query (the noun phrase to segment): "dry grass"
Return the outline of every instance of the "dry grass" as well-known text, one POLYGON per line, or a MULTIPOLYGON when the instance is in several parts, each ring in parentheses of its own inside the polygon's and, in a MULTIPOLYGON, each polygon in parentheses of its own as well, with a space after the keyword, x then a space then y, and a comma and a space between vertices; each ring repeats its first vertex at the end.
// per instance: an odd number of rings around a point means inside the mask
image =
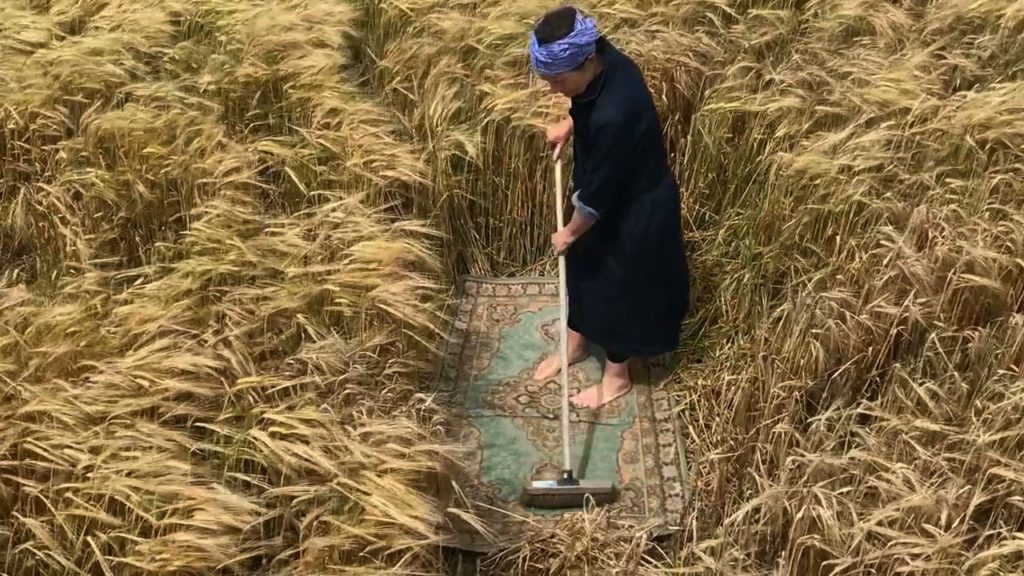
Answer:
MULTIPOLYGON (((746 2, 658 1, 633 5, 597 0, 583 3, 644 68, 663 113, 665 133, 684 192, 684 216, 698 289, 684 357, 704 361, 684 365, 674 391, 688 424, 701 507, 689 523, 673 568, 685 573, 762 574, 1009 574, 1024 571, 1024 467, 1020 462, 1024 373, 1024 103, 1024 12, 1013 2, 746 2)), ((538 123, 558 106, 527 78, 524 37, 531 20, 552 3, 367 2, 367 47, 376 86, 439 159, 466 153, 454 135, 476 129, 480 136, 468 170, 431 162, 437 188, 467 191, 461 204, 444 212, 466 236, 455 243, 466 250, 465 268, 477 273, 514 274, 544 259, 551 218, 538 123), (459 94, 447 107, 438 102, 441 94, 459 94), (430 70, 422 61, 444 63, 430 70)), ((618 566, 596 551, 589 557, 595 573, 618 566)), ((537 557, 529 543, 519 552, 537 557)))
POLYGON ((0 301, 0 420, 0 572, 8 574, 207 574, 427 572, 437 563, 435 526, 442 512, 423 487, 451 455, 438 441, 441 415, 415 387, 427 372, 438 319, 439 271, 436 234, 413 219, 396 219, 397 207, 416 209, 409 191, 422 184, 425 166, 411 145, 401 144, 388 113, 347 79, 344 31, 350 28, 354 9, 334 3, 265 5, 261 2, 52 3, 48 6, 4 4, 0 45, 0 100, 3 134, 0 157, 0 249, 7 258, 0 301))
POLYGON ((488 556, 481 561, 479 566, 481 573, 534 575, 555 574, 605 574, 615 576, 660 574, 671 554, 652 542, 649 533, 653 525, 630 526, 617 522, 606 510, 591 507, 586 512, 566 514, 551 527, 534 529, 522 542, 488 556))
MULTIPOLYGON (((445 278, 456 272, 509 275, 545 266, 551 224, 550 175, 540 126, 562 107, 526 74, 525 32, 548 2, 402 0, 345 2, 98 1, 4 2, 0 8, 0 250, 4 258, 0 345, 0 570, 9 574, 295 573, 436 572, 440 514, 426 488, 455 449, 437 440, 446 416, 418 392, 428 372, 445 278)), ((1016 2, 745 1, 653 0, 627 5, 601 0, 583 4, 648 73, 684 194, 684 224, 694 257, 695 315, 686 328, 685 362, 673 386, 686 422, 700 505, 666 561, 641 534, 626 533, 600 514, 577 517, 486 562, 498 573, 931 574, 1012 574, 1024 571, 1024 259, 1024 12, 1016 2)))

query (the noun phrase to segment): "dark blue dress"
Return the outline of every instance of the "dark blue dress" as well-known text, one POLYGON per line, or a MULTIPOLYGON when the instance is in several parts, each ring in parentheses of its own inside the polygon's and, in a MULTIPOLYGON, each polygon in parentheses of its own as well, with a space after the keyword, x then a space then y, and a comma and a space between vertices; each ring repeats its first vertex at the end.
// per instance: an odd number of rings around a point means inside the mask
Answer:
POLYGON ((599 218, 566 252, 568 307, 568 326, 608 352, 633 357, 649 357, 674 351, 678 347, 681 324, 689 308, 688 264, 681 230, 679 189, 670 168, 657 111, 639 67, 604 38, 599 39, 598 50, 605 67, 583 93, 574 98, 569 112, 573 120, 574 159, 572 200, 576 208, 599 218))

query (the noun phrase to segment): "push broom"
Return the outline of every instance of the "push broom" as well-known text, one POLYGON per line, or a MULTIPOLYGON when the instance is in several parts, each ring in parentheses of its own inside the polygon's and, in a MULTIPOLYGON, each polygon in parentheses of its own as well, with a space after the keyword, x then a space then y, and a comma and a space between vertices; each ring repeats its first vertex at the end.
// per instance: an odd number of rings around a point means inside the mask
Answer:
MULTIPOLYGON (((527 507, 546 509, 575 508, 583 507, 589 495, 597 505, 613 502, 616 498, 616 488, 611 482, 594 480, 581 480, 576 478, 573 472, 570 447, 569 416, 568 348, 566 277, 565 254, 558 254, 559 272, 559 290, 561 314, 560 337, 562 408, 561 412, 562 424, 563 466, 561 477, 556 480, 535 480, 523 488, 521 503, 527 507)), ((561 144, 554 153, 556 172, 556 212, 559 232, 564 226, 562 176, 560 152, 561 144)))

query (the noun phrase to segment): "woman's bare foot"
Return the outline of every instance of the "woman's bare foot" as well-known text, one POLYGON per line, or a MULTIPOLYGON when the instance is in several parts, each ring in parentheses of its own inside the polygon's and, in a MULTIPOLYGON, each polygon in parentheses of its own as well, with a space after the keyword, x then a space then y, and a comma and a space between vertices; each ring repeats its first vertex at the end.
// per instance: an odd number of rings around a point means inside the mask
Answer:
MULTIPOLYGON (((570 366, 579 362, 587 358, 586 342, 582 335, 570 329, 568 331, 568 362, 570 366)), ((559 374, 561 370, 561 362, 560 351, 556 351, 555 353, 549 356, 542 361, 536 370, 534 376, 535 380, 542 381, 553 378, 559 374)))
POLYGON ((573 396, 570 400, 576 407, 594 409, 609 403, 629 392, 631 388, 631 381, 628 369, 628 363, 614 364, 606 361, 606 369, 601 383, 590 387, 573 396))

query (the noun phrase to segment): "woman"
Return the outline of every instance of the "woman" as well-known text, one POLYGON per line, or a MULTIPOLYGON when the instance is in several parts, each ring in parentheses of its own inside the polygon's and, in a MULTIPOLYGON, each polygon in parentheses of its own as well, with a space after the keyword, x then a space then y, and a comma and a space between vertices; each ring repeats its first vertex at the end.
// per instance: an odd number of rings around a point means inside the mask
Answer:
MULTIPOLYGON (((572 135, 575 163, 572 177, 574 213, 565 228, 550 237, 555 252, 566 254, 570 364, 584 360, 588 343, 596 344, 607 352, 603 382, 582 391, 571 399, 576 407, 597 408, 627 393, 632 388, 627 362, 630 357, 650 357, 674 351, 678 345, 680 324, 689 310, 688 266, 681 232, 679 191, 669 166, 657 111, 639 67, 598 32, 594 21, 569 5, 549 12, 535 26, 530 43, 531 64, 552 90, 572 99, 568 119, 548 129, 548 138, 556 147, 556 156, 572 135)), ((560 356, 555 353, 540 363, 534 377, 543 380, 559 374, 560 356)))

